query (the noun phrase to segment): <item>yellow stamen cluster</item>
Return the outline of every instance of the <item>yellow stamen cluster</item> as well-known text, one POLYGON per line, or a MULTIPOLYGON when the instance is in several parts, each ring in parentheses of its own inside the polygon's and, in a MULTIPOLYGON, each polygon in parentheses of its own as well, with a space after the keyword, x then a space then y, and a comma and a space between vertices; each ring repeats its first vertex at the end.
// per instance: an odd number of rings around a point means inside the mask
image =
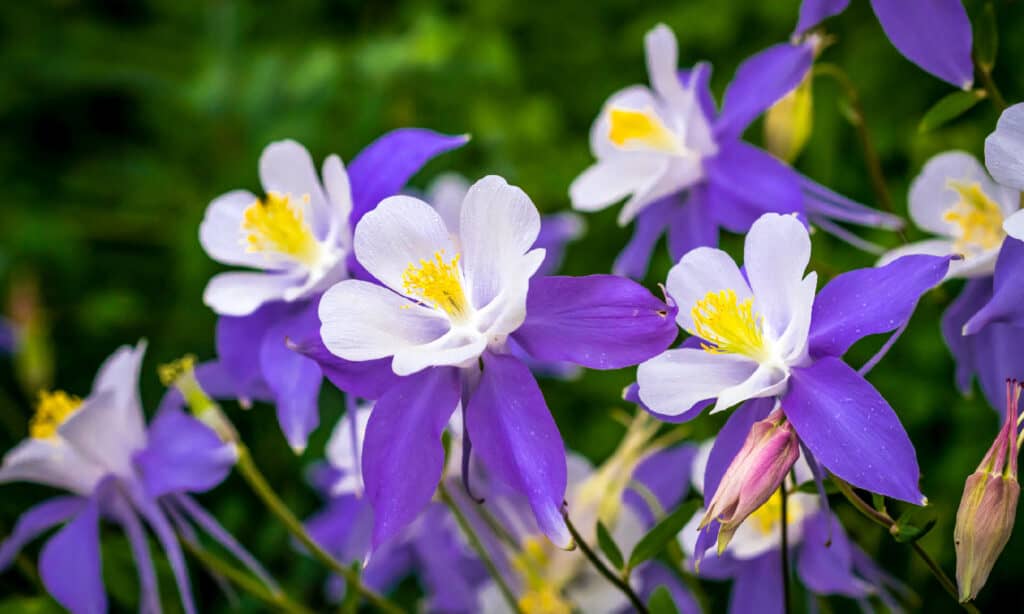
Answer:
POLYGON ((561 587, 556 583, 548 579, 547 569, 550 559, 544 540, 538 537, 525 538, 521 551, 512 557, 512 566, 523 580, 524 590, 518 601, 519 608, 526 614, 571 614, 572 607, 561 594, 561 587))
POLYGON ((468 312, 468 304, 462 287, 459 263, 460 256, 457 254, 447 263, 444 258, 444 251, 440 250, 434 254, 434 260, 420 259, 419 264, 410 263, 402 275, 403 288, 406 293, 419 299, 423 302, 443 311, 453 318, 460 318, 468 312))
POLYGON ((194 369, 196 358, 193 354, 188 354, 180 358, 169 363, 159 365, 157 369, 159 378, 164 387, 173 385, 184 375, 191 375, 194 369))
POLYGON ((237 442, 237 434, 233 426, 223 413, 220 407, 203 389, 195 375, 196 357, 190 353, 176 360, 158 366, 157 370, 160 380, 164 386, 177 388, 193 415, 214 430, 223 441, 230 442, 237 442))
POLYGON ((35 414, 29 422, 29 432, 31 437, 39 439, 49 439, 56 436, 58 427, 76 411, 83 402, 80 398, 70 395, 63 391, 58 390, 52 392, 40 391, 35 414))
POLYGON ((943 219, 959 227, 960 235, 956 242, 956 249, 965 254, 972 249, 988 250, 998 247, 1006 237, 1002 227, 1003 217, 1001 209, 982 189, 979 182, 965 182, 949 180, 946 186, 959 194, 960 200, 943 214, 943 219))
MULTIPOLYGON (((287 195, 271 192, 262 200, 257 200, 243 211, 241 229, 248 252, 281 255, 311 267, 318 260, 319 250, 317 242, 305 220, 302 208, 292 203, 287 195)), ((304 196, 304 202, 308 202, 309 196, 304 196)))
POLYGON ((684 149, 678 137, 665 126, 652 110, 641 111, 630 109, 612 108, 609 113, 609 127, 608 138, 616 147, 638 146, 668 153, 681 153, 684 149))
POLYGON ((764 357, 766 348, 760 317, 753 312, 753 299, 749 298, 739 303, 734 290, 724 290, 717 292, 711 291, 692 308, 691 313, 697 335, 711 343, 702 345, 704 350, 713 353, 732 353, 745 355, 758 360, 764 357))
MULTIPOLYGON (((781 520, 782 502, 781 487, 772 494, 770 498, 749 516, 746 522, 750 522, 762 535, 767 536, 779 530, 781 520)), ((799 498, 789 495, 787 502, 788 506, 787 513, 787 524, 791 526, 802 521, 803 511, 799 498)))

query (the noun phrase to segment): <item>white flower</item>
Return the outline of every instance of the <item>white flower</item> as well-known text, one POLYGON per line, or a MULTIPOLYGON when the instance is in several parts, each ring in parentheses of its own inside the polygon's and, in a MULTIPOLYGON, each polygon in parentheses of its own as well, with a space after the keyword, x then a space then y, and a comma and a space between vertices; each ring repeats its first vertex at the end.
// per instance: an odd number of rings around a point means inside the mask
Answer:
MULTIPOLYGON (((1024 191, 1024 104, 1015 104, 1004 111, 999 118, 995 131, 985 139, 985 157, 986 165, 993 178, 1000 184, 1016 191, 1024 191)), ((1024 240, 1024 212, 1019 212, 1007 218, 1003 227, 1006 233, 1015 239, 1024 240)))
POLYGON ((670 270, 666 290, 679 307, 677 322, 685 331, 704 340, 703 347, 671 349, 638 366, 639 398, 655 413, 673 415, 683 413, 702 400, 718 398, 713 411, 721 411, 750 398, 774 396, 784 391, 792 368, 807 362, 807 342, 817 277, 815 272, 803 276, 810 257, 810 241, 806 228, 794 217, 768 213, 755 221, 746 237, 744 256, 746 279, 730 256, 722 250, 704 247, 691 250, 670 270))
POLYGON ((470 364, 488 347, 499 347, 524 321, 529 280, 544 259, 544 249, 530 249, 539 233, 540 219, 537 209, 522 190, 508 185, 502 178, 489 175, 470 187, 461 208, 458 229, 449 228, 442 216, 426 202, 407 196, 389 197, 362 218, 355 231, 354 248, 357 259, 383 286, 356 280, 344 280, 326 291, 319 305, 322 338, 327 349, 345 360, 364 361, 393 356, 393 372, 404 376, 432 366, 470 364))
POLYGON ((98 372, 90 395, 82 401, 63 392, 43 393, 35 416, 30 423, 30 436, 5 455, 0 470, 0 482, 29 481, 65 489, 78 494, 89 495, 104 476, 111 474, 126 478, 135 477, 132 455, 145 447, 147 438, 138 390, 139 371, 146 344, 142 341, 134 348, 125 345, 107 359, 98 372))
POLYGON ((701 159, 717 152, 710 125, 697 102, 693 70, 689 85, 684 87, 678 76, 677 62, 678 54, 676 38, 668 27, 661 23, 646 35, 645 44, 648 73, 653 90, 641 85, 631 86, 611 96, 592 127, 590 136, 591 150, 598 161, 575 179, 570 188, 570 195, 574 209, 586 211, 601 210, 626 197, 630 197, 619 214, 619 224, 626 225, 646 206, 660 198, 687 188, 701 180, 704 174, 701 159))
POLYGON ((324 161, 322 186, 307 150, 293 140, 274 142, 263 150, 259 163, 259 173, 265 196, 261 199, 244 189, 228 192, 210 203, 200 228, 200 241, 207 254, 221 263, 246 267, 258 271, 222 273, 211 279, 204 292, 204 302, 220 315, 247 316, 265 303, 277 300, 294 301, 312 296, 347 276, 343 258, 350 247, 348 218, 352 205, 348 178, 340 158, 333 154, 324 161))
POLYGON ((938 236, 937 237, 897 248, 884 255, 878 265, 883 265, 909 254, 924 254, 942 256, 953 254, 963 254, 964 260, 951 262, 947 278, 960 277, 978 277, 991 275, 1006 233, 1003 228, 1005 220, 1020 208, 1020 194, 1015 190, 997 184, 974 157, 964 152, 952 151, 939 154, 930 159, 912 183, 909 196, 909 213, 917 226, 938 236))

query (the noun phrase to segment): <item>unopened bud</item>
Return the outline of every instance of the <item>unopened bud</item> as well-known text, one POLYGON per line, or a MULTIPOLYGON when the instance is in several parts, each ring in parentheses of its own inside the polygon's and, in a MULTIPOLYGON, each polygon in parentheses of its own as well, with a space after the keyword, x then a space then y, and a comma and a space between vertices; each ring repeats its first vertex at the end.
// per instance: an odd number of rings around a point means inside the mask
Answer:
POLYGON ((793 162, 803 150, 810 136, 812 128, 813 109, 811 79, 810 74, 802 80, 798 86, 769 108, 765 116, 764 127, 764 143, 768 151, 787 162, 793 162))
POLYGON ((954 536, 957 559, 957 579, 961 603, 974 599, 984 585, 996 561, 1008 542, 1012 532, 1020 490, 1017 478, 1017 425, 1018 383, 1011 379, 1007 384, 1007 405, 1006 420, 992 445, 975 472, 968 477, 957 514, 954 536))
POLYGON ((795 432, 779 407, 766 418, 753 425, 741 449, 727 469, 700 524, 701 529, 713 521, 719 521, 718 554, 723 552, 737 529, 749 515, 762 506, 778 489, 799 456, 799 443, 795 432))

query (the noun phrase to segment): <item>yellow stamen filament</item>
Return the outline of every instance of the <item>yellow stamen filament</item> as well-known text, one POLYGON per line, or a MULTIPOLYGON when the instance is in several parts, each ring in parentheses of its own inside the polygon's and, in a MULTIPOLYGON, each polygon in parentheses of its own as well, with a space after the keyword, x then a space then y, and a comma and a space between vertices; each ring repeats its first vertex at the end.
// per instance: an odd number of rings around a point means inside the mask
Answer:
MULTIPOLYGON (((244 210, 241 229, 248 252, 281 255, 308 266, 314 265, 319 256, 319 246, 304 218, 303 211, 300 207, 292 203, 288 195, 270 192, 263 201, 257 200, 244 210)), ((303 198, 304 202, 308 202, 308 195, 303 198)))
POLYGON ((36 411, 29 423, 29 432, 31 437, 39 439, 48 439, 56 437, 58 427, 76 411, 83 402, 80 398, 69 395, 63 391, 58 390, 53 392, 43 391, 39 393, 36 411))
POLYGON ((460 255, 456 254, 450 261, 445 262, 443 249, 434 254, 434 260, 420 259, 419 263, 410 263, 404 272, 402 278, 404 291, 425 303, 443 311, 453 318, 461 318, 468 312, 468 304, 462 286, 459 265, 460 255))
POLYGON ((757 360, 763 359, 767 352, 760 317, 753 312, 753 299, 749 298, 739 303, 734 290, 723 290, 718 292, 711 291, 693 307, 691 313, 697 335, 710 343, 702 345, 704 350, 713 353, 730 353, 741 354, 757 360))
POLYGON ((609 115, 609 127, 608 138, 616 146, 622 148, 633 146, 667 153, 680 154, 685 153, 685 149, 679 138, 663 124, 659 118, 650 110, 641 111, 621 108, 611 108, 609 115))
POLYGON ((523 580, 523 592, 518 601, 519 608, 526 614, 571 614, 572 608, 562 595, 560 585, 549 579, 548 566, 550 558, 543 539, 538 537, 528 537, 524 541, 521 551, 512 557, 511 565, 523 580))
POLYGON ((965 182, 949 180, 946 185, 960 195, 960 200, 944 213, 943 219, 959 227, 960 235, 956 242, 955 246, 958 251, 965 254, 973 250, 989 250, 1001 245, 1005 237, 1005 233, 1002 228, 1003 216, 1001 209, 982 189, 979 182, 965 182))

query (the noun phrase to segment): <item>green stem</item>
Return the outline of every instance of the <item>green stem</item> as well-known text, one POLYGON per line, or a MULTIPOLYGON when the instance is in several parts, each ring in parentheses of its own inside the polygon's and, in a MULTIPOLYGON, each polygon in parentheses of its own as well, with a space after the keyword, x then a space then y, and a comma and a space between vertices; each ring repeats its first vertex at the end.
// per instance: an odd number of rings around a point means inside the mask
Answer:
MULTIPOLYGON (((835 475, 831 475, 833 482, 848 501, 859 511, 868 518, 891 532, 896 523, 886 511, 877 510, 856 494, 850 485, 835 475)), ((979 614, 979 610, 972 603, 959 603, 958 592, 954 583, 918 542, 912 542, 912 548, 917 555, 944 589, 965 611, 975 614, 979 614)))
POLYGON ((271 591, 264 584, 248 574, 236 568, 224 560, 189 540, 183 538, 181 541, 187 551, 203 565, 210 572, 225 578, 241 589, 255 597, 267 605, 281 612, 292 614, 314 614, 311 610, 292 600, 284 593, 271 591))
POLYGON ((467 538, 471 546, 477 554, 494 580, 507 604, 512 611, 521 614, 523 613, 514 595, 462 511, 453 499, 442 481, 438 487, 438 493, 443 503, 450 509, 461 529, 467 538))
POLYGON ((781 508, 781 559, 783 583, 784 612, 788 614, 792 612, 791 605, 790 569, 789 560, 788 519, 788 497, 785 486, 780 488, 781 508))
POLYGON ((981 83, 997 111, 1001 113, 1007 109, 1008 105, 1006 101, 991 75, 991 69, 983 65, 975 59, 975 65, 980 78, 981 83))
POLYGON ((356 591, 378 610, 394 614, 400 614, 405 611, 401 607, 363 585, 355 572, 341 563, 320 547, 306 531, 302 523, 279 497, 256 466, 247 447, 240 442, 236 442, 238 457, 236 467, 241 475, 269 510, 310 553, 314 558, 333 572, 343 577, 348 587, 356 591))
POLYGON ((566 514, 564 518, 570 532, 580 550, 598 572, 617 588, 628 598, 635 610, 641 614, 649 614, 649 611, 641 598, 637 595, 628 582, 621 578, 604 563, 589 546, 566 514))

